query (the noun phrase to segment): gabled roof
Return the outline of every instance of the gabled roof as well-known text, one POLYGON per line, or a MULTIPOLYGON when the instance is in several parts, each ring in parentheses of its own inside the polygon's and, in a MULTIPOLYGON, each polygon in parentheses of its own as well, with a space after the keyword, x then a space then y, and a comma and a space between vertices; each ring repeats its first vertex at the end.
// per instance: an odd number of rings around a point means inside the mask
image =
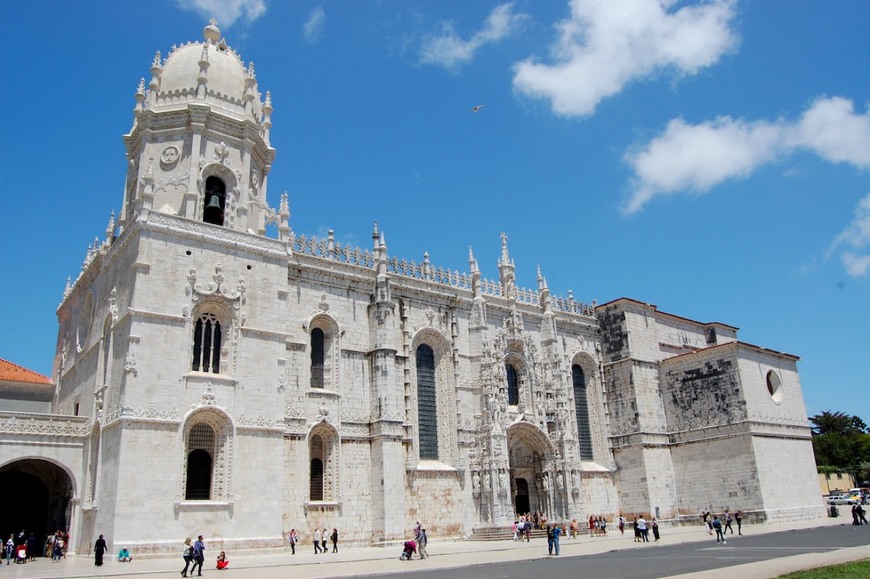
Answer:
POLYGON ((52 384, 51 378, 25 368, 0 358, 0 381, 6 381, 37 384, 52 384))

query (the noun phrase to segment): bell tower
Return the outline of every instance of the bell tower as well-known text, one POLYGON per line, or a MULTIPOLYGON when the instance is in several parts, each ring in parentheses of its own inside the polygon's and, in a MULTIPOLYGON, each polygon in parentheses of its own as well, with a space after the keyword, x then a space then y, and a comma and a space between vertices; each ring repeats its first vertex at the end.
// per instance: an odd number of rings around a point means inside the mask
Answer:
POLYGON ((160 212, 239 231, 263 235, 268 220, 275 217, 267 202, 267 182, 275 152, 269 141, 272 108, 270 94, 261 99, 252 62, 246 65, 238 53, 229 47, 213 19, 203 30, 203 41, 174 46, 164 60, 157 51, 150 68, 150 80, 141 79, 135 94, 134 122, 131 131, 124 137, 128 166, 123 207, 119 222, 121 229, 150 212, 160 212))

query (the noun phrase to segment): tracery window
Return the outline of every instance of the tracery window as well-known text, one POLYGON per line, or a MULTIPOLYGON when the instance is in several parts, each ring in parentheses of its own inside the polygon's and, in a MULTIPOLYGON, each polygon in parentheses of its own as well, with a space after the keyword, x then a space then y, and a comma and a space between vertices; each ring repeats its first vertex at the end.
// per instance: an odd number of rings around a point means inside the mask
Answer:
POLYGON ((581 459, 593 460, 593 453, 589 417, 586 379, 584 371, 580 365, 576 364, 572 366, 572 372, 573 388, 579 447, 581 459))
POLYGON ((213 313, 205 312, 196 320, 194 331, 192 362, 192 370, 197 371, 215 373, 220 373, 220 357, 222 341, 222 334, 220 321, 213 313))
POLYGON ((183 453, 184 459, 182 483, 182 490, 186 501, 207 501, 226 500, 230 493, 232 464, 231 460, 232 450, 232 426, 227 417, 219 412, 211 410, 196 412, 185 426, 183 441, 184 449, 183 453))
POLYGON ((337 465, 334 444, 335 438, 334 433, 327 428, 319 425, 310 436, 309 443, 309 501, 336 501, 337 475, 337 465))
POLYGON ((324 373, 325 351, 325 338, 323 330, 319 328, 314 328, 311 332, 311 377, 310 384, 311 388, 324 388, 324 373))
POLYGON ((435 359, 434 350, 426 344, 421 344, 416 350, 417 388, 419 439, 419 454, 421 459, 438 459, 438 428, 435 359))
POLYGON ((519 405, 519 384, 518 373, 515 367, 511 364, 506 364, 506 374, 508 387, 507 391, 508 397, 508 405, 519 405))

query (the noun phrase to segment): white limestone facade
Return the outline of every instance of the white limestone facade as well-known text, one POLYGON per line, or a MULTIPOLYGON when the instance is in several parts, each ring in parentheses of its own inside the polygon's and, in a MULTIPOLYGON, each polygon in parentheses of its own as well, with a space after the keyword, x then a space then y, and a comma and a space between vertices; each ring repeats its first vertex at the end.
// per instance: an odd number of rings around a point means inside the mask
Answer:
POLYGON ((53 522, 70 527, 76 551, 86 553, 98 533, 141 553, 175 551, 180 538, 203 533, 218 548, 279 547, 292 527, 309 538, 312 527, 340 528, 343 541, 369 544, 403 539, 418 520, 432 537, 464 537, 479 527, 510 525, 518 512, 540 511, 552 519, 586 519, 593 514, 646 514, 665 519, 709 509, 753 510, 770 520, 824 516, 795 357, 739 342, 734 326, 688 320, 624 298, 602 305, 552 296, 542 273, 534 290, 518 288, 506 234, 502 236, 497 279, 485 279, 470 249, 467 274, 393 256, 376 224, 370 247, 362 249, 293 232, 286 193, 274 209, 268 203, 266 183, 276 153, 270 144, 272 102, 259 91, 253 64, 246 65, 210 23, 202 41, 177 47, 164 59, 158 53, 135 95, 134 126, 125 137, 128 171, 122 214, 111 219, 103 241, 90 248, 80 277, 68 284, 61 304, 51 414, 26 417, 0 412, 0 473, 44 462, 66 475, 53 477, 65 500, 53 522), (67 439, 62 453, 24 420, 45 424, 67 439), (277 226, 277 238, 265 236, 269 224, 277 226))

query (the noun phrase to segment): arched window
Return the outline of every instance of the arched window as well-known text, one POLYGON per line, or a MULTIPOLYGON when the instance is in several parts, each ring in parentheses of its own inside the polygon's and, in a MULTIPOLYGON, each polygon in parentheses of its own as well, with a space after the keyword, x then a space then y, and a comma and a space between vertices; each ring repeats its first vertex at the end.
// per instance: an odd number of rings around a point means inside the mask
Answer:
POLYGON ((508 405, 519 405, 519 383, 517 369, 511 364, 506 364, 506 372, 508 387, 508 405))
POLYGON ((313 435, 310 444, 310 492, 309 501, 324 501, 324 495, 323 441, 319 435, 313 435))
POLYGON ((580 365, 574 364, 572 368, 573 389, 578 433, 578 439, 581 459, 593 460, 593 454, 588 407, 586 380, 584 371, 580 365))
POLYGON ((324 388, 324 371, 325 351, 324 344, 325 340, 323 330, 319 328, 314 328, 311 332, 311 379, 310 384, 311 388, 324 388))
POLYGON ((435 361, 434 350, 426 344, 421 344, 416 351, 418 414, 419 436, 419 453, 420 459, 438 459, 438 436, 435 361))
POLYGON ((215 432, 209 424, 199 423, 193 426, 188 433, 187 448, 187 464, 185 500, 211 500, 213 467, 213 458, 215 451, 215 432))
POLYGON ((195 324, 193 344, 192 367, 193 371, 220 373, 220 356, 222 337, 220 320, 213 313, 204 313, 197 320, 195 324))
POLYGON ((223 181, 219 177, 211 176, 206 179, 205 188, 205 206, 203 212, 203 221, 207 223, 223 226, 226 195, 226 187, 223 181))

